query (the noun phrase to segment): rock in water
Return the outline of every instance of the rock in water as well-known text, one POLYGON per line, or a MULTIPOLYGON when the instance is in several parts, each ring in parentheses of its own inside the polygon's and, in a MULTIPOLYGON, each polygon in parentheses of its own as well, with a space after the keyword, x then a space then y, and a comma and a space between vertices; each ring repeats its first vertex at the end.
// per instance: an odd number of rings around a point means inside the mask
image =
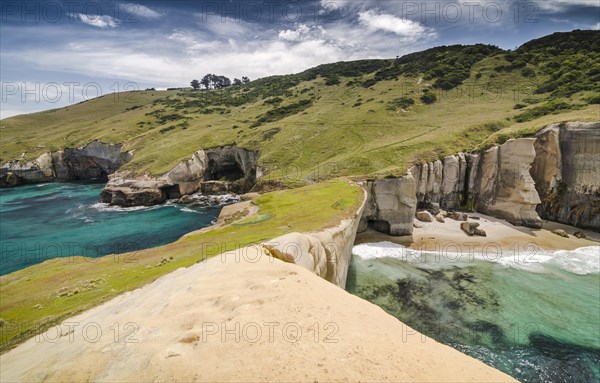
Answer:
POLYGON ((586 239, 587 237, 583 232, 579 231, 574 233, 574 236, 579 239, 586 239))
POLYGON ((433 216, 427 211, 420 211, 416 213, 416 217, 419 221, 424 222, 433 222, 433 216))
POLYGON ((436 221, 440 222, 441 223, 445 223, 445 221, 443 215, 441 213, 437 213, 435 217, 436 221))
POLYGON ((567 238, 569 237, 567 233, 564 230, 560 229, 556 229, 552 231, 553 233, 562 237, 567 238))

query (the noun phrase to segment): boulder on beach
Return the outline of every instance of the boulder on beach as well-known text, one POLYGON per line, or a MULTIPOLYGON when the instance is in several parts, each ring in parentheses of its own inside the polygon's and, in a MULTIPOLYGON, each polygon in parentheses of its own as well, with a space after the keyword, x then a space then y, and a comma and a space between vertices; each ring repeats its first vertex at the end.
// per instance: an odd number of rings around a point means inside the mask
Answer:
POLYGON ((433 218, 432 214, 427 211, 420 211, 416 213, 416 217, 419 221, 426 222, 433 222, 433 218))
POLYGON ((479 236, 487 236, 486 232, 485 231, 478 228, 479 227, 479 223, 469 222, 462 222, 460 226, 461 228, 467 235, 472 236, 476 235, 479 236))
POLYGON ((567 238, 569 237, 567 233, 564 230, 560 229, 556 229, 552 231, 553 233, 562 237, 567 238))
POLYGON ((467 221, 468 217, 468 214, 464 213, 456 212, 449 212, 448 215, 448 217, 454 220, 459 221, 467 221))

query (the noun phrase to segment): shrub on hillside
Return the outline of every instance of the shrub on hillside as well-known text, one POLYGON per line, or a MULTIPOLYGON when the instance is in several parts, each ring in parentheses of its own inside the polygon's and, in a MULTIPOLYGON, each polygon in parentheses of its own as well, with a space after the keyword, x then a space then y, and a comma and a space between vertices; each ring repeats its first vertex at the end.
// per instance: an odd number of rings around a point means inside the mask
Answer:
POLYGON ((521 71, 521 75, 525 77, 535 77, 536 75, 535 71, 531 68, 523 68, 521 71))
POLYGON ((414 99, 407 97, 401 97, 403 98, 398 98, 388 103, 389 104, 387 109, 390 110, 395 110, 399 108, 406 109, 409 107, 414 105, 414 99))
POLYGON ((293 115, 303 111, 312 105, 312 100, 300 100, 299 102, 292 104, 276 108, 269 111, 260 116, 257 121, 250 126, 250 128, 255 128, 263 124, 280 120, 291 115, 293 115))
POLYGON ((434 92, 429 91, 425 91, 423 95, 421 97, 421 101, 426 104, 432 104, 436 102, 437 101, 437 97, 434 92))
POLYGON ((330 86, 340 84, 341 80, 340 82, 339 76, 335 75, 332 75, 326 79, 325 85, 328 86, 330 86))
POLYGON ((593 96, 588 99, 588 104, 600 104, 600 96, 593 96))
POLYGON ((553 101, 547 103, 531 109, 520 114, 515 117, 515 121, 520 122, 524 122, 533 120, 546 115, 559 113, 563 111, 569 110, 574 108, 574 106, 566 102, 562 101, 553 101))

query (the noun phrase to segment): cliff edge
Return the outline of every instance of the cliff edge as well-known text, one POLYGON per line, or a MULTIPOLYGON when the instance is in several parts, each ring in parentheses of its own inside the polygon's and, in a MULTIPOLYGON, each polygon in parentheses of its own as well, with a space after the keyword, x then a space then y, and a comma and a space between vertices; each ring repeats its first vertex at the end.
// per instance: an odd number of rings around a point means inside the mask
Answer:
POLYGON ((75 381, 269 381, 447 381, 508 382, 514 379, 476 360, 420 334, 374 305, 348 293, 303 268, 266 256, 261 247, 250 247, 219 256, 185 269, 180 269, 142 288, 123 295, 73 318, 0 356, 2 381, 41 381, 52 382, 75 381))

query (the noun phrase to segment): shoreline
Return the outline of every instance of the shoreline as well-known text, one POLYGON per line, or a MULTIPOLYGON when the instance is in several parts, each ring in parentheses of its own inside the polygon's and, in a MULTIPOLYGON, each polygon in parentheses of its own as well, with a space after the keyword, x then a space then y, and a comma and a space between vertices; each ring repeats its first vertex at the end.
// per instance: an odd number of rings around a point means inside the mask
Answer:
POLYGON ((584 247, 600 245, 600 233, 546 220, 541 229, 536 229, 513 225, 501 219, 478 213, 468 213, 469 217, 476 217, 480 219, 469 218, 467 222, 480 223, 479 228, 486 232, 486 237, 473 236, 471 237, 461 230, 460 225, 463 221, 456 221, 450 218, 445 218, 445 223, 435 222, 419 222, 421 228, 414 228, 412 236, 396 237, 375 231, 370 229, 357 235, 355 245, 386 241, 402 245, 414 250, 433 251, 444 249, 451 251, 472 251, 476 252, 490 248, 512 253, 526 249, 530 251, 543 251, 572 250, 584 247), (570 237, 565 239, 551 231, 556 229, 563 229, 570 237), (576 232, 583 232, 588 239, 579 239, 572 235, 576 232))
MULTIPOLYGON (((117 380, 143 377, 149 380, 190 380, 200 375, 202 379, 211 380, 226 372, 229 379, 249 379, 259 381, 316 379, 321 380, 363 379, 380 380, 418 380, 441 381, 450 377, 464 381, 512 381, 510 377, 472 358, 421 334, 369 302, 333 286, 324 279, 297 265, 282 262, 264 254, 257 255, 259 262, 247 262, 248 254, 260 250, 256 246, 231 252, 190 267, 178 269, 140 288, 118 296, 73 318, 78 323, 95 323, 107 328, 116 320, 141 324, 144 342, 135 349, 138 358, 159 367, 145 371, 116 372, 114 366, 127 357, 118 346, 102 338, 98 348, 81 341, 67 342, 71 337, 61 337, 59 345, 36 342, 33 338, 0 356, 11 368, 4 377, 36 379, 43 372, 36 367, 24 367, 17 360, 27 360, 21 354, 36 355, 47 365, 60 365, 57 358, 70 354, 70 362, 64 367, 43 371, 47 380, 60 380, 69 376, 92 380, 109 376, 117 380), (304 316, 307 312, 313 319, 336 318, 334 323, 354 329, 346 334, 349 339, 359 332, 355 329, 362 326, 361 341, 345 341, 342 349, 329 350, 321 344, 303 343, 301 349, 307 362, 298 363, 297 348, 290 348, 286 341, 242 344, 236 342, 232 349, 223 342, 200 344, 199 339, 205 336, 205 322, 189 324, 189 318, 209 318, 212 323, 226 323, 235 318, 241 324, 256 323, 267 314, 281 323, 296 323, 305 334, 312 331, 304 316), (270 366, 251 366, 250 360, 259 355, 272 354, 279 359, 277 372, 270 366), (288 274, 295 283, 274 296, 268 297, 268 287, 285 279, 288 274), (248 369, 227 366, 214 355, 233 351, 238 364, 248 369), (278 317, 281 307, 301 307, 294 322, 285 322, 290 316, 278 317), (194 291, 213 296, 212 306, 197 305, 203 298, 184 298, 194 291), (220 302, 225 286, 237 297, 236 302, 220 302), (339 360, 353 353, 352 371, 339 360), (211 366, 198 371, 196 360, 211 360, 211 366), (377 331, 363 329, 365 318, 371 323, 378 322, 377 331), (326 360, 323 369, 314 369, 315 359, 326 360), (163 336, 152 337, 152 328, 158 328, 163 336), (244 312, 247 316, 228 314, 231 310, 244 312), (258 285, 248 282, 249 278, 262 280, 258 285), (172 315, 163 315, 163 310, 172 311, 172 315), (430 355, 436 355, 438 359, 432 363, 430 355), (394 355, 393 362, 383 356, 394 355), (372 343, 375 349, 365 353, 372 343), (379 366, 374 372, 372 362, 379 366), (414 338, 406 341, 407 334, 414 338)), ((488 237, 468 237, 460 228, 460 222, 446 217, 446 223, 424 223, 408 237, 392 237, 376 232, 358 233, 354 244, 383 240, 404 244, 414 249, 430 247, 435 244, 468 243, 482 246, 495 242, 505 250, 515 243, 534 243, 546 250, 584 247, 597 244, 599 234, 551 222, 541 230, 514 226, 502 220, 480 214, 470 214, 469 222, 479 222, 488 237), (548 229, 563 228, 570 234, 582 230, 594 240, 559 237, 548 229)), ((258 208, 250 199, 225 207, 216 224, 183 237, 224 227, 230 223, 257 214, 258 208)), ((47 331, 48 339, 56 328, 47 331)))

